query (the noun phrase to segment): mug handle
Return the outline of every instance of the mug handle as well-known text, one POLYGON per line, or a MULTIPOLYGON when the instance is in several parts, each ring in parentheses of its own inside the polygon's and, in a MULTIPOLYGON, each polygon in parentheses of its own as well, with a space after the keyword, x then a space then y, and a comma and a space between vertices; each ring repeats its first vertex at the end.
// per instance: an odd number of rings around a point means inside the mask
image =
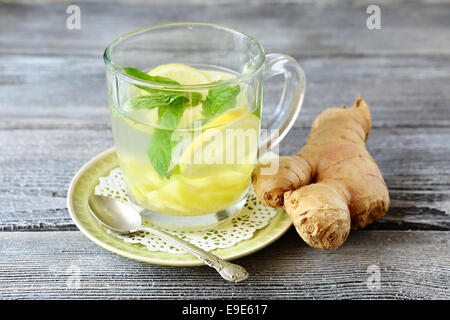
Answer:
POLYGON ((261 137, 259 147, 259 158, 278 144, 284 138, 295 122, 302 106, 305 91, 306 79, 304 71, 294 58, 283 54, 275 53, 266 55, 264 79, 268 79, 281 74, 284 76, 284 85, 280 100, 273 115, 270 119, 266 128, 266 135, 261 137), (271 132, 278 129, 277 134, 271 132))

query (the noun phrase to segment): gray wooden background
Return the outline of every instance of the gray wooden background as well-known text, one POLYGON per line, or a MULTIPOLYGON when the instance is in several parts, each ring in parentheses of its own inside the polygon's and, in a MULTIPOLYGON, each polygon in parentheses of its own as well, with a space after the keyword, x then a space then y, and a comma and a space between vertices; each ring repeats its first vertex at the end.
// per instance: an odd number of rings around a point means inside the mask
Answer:
POLYGON ((58 0, 32 1, 9 1, 0 2, 0 299, 37 298, 206 298, 317 299, 366 298, 449 299, 450 261, 449 245, 450 209, 450 2, 446 1, 240 1, 236 0, 116 1, 75 1, 81 7, 81 30, 67 30, 66 25, 68 1, 58 0), (292 229, 277 242, 255 254, 238 260, 252 275, 247 281, 236 285, 226 283, 207 267, 185 268, 160 266, 136 262, 113 254, 93 244, 77 230, 70 218, 66 206, 66 193, 72 177, 85 162, 113 144, 105 92, 102 53, 109 42, 128 31, 151 25, 184 21, 212 22, 241 29, 260 40, 267 52, 282 52, 295 57, 304 67, 308 80, 305 102, 299 119, 280 147, 283 154, 296 152, 305 140, 312 120, 324 108, 351 103, 360 92, 372 108, 373 124, 367 146, 378 163, 390 190, 392 208, 385 218, 364 231, 353 232, 344 246, 335 251, 327 252, 308 248, 292 229), (381 9, 382 30, 368 30, 366 9, 369 4, 378 4, 381 9), (370 275, 367 271, 372 264, 380 268, 380 289, 370 289, 366 283, 370 275), (81 277, 80 288, 68 286, 72 275, 78 271, 81 277))

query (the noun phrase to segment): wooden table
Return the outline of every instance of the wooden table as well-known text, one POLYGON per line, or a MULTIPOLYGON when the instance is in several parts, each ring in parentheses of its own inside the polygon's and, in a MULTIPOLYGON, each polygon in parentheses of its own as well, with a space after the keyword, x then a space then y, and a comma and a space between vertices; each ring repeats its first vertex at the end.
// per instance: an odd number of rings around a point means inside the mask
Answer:
POLYGON ((381 2, 381 30, 368 30, 366 7, 376 1, 285 1, 277 4, 272 1, 252 1, 245 4, 237 0, 205 1, 195 0, 145 1, 78 1, 81 11, 81 30, 66 29, 66 2, 48 0, 38 4, 25 4, 10 0, 0 5, 0 299, 41 298, 147 298, 151 299, 182 298, 338 299, 345 298, 388 298, 449 299, 450 261, 449 245, 450 181, 450 1, 397 1, 393 4, 381 2), (248 280, 237 285, 225 283, 208 267, 187 268, 158 266, 129 260, 111 253, 93 244, 79 232, 70 219, 66 206, 66 193, 73 175, 88 160, 113 144, 104 83, 103 50, 110 41, 127 32, 145 26, 180 21, 204 21, 235 27, 255 36, 264 46, 267 52, 282 52, 293 56, 303 65, 308 78, 307 92, 301 114, 293 129, 281 145, 281 153, 296 152, 305 140, 312 120, 323 108, 351 104, 359 92, 372 107, 373 124, 367 147, 378 163, 390 190, 392 208, 385 218, 364 231, 352 232, 347 242, 338 250, 327 252, 310 248, 291 230, 277 242, 255 254, 238 260, 252 274, 248 280), (380 287, 372 286, 369 279, 372 268, 380 268, 380 287), (79 274, 81 281, 79 286, 70 285, 73 274, 79 274))

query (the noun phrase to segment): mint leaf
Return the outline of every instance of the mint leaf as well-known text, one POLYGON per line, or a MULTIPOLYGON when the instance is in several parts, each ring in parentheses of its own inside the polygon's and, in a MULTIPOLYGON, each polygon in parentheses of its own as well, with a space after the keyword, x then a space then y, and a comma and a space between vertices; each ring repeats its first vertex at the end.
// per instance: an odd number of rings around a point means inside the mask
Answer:
POLYGON ((167 171, 166 178, 169 179, 172 174, 180 174, 180 167, 178 163, 175 167, 168 172, 167 171))
MULTIPOLYGON (((147 154, 153 167, 160 177, 169 179, 174 170, 168 171, 171 161, 173 147, 178 143, 172 139, 173 130, 161 129, 155 129, 147 149, 147 154)), ((185 98, 179 97, 174 101, 167 105, 162 105, 158 106, 158 116, 159 124, 166 128, 174 129, 178 126, 185 109, 185 98)))
POLYGON ((202 94, 197 92, 178 91, 170 90, 156 89, 145 87, 139 86, 135 86, 137 87, 145 91, 146 91, 152 95, 163 95, 173 97, 173 101, 175 98, 182 97, 186 99, 186 101, 190 101, 190 104, 186 103, 186 106, 195 106, 199 104, 202 98, 202 94))
POLYGON ((179 83, 169 78, 158 76, 152 76, 138 69, 130 67, 125 67, 124 70, 127 74, 139 79, 148 81, 153 82, 165 84, 179 84, 179 83))
POLYGON ((168 106, 173 103, 176 99, 181 98, 178 96, 162 94, 154 94, 152 95, 148 95, 136 97, 128 100, 124 106, 124 110, 131 110, 152 109, 157 107, 168 106))
MULTIPOLYGON (((123 68, 126 73, 132 76, 140 79, 157 83, 166 84, 171 84, 180 85, 180 83, 171 79, 166 77, 156 76, 152 76, 146 73, 135 68, 126 67, 123 68)), ((201 93, 196 92, 176 91, 164 90, 156 89, 135 85, 137 87, 141 89, 150 93, 159 93, 163 92, 167 95, 182 96, 191 100, 193 106, 197 105, 200 101, 202 97, 201 93)))
POLYGON ((240 90, 240 86, 229 87, 231 86, 224 86, 218 88, 209 90, 208 94, 202 106, 202 112, 205 117, 212 117, 234 107, 235 103, 235 97, 239 94, 240 90))
POLYGON ((181 99, 185 108, 186 108, 198 105, 200 103, 202 96, 200 93, 179 92, 156 90, 152 94, 136 97, 128 100, 124 106, 124 110, 131 110, 152 109, 156 107, 165 107, 173 103, 179 99, 181 99))
POLYGON ((165 128, 172 129, 176 129, 183 115, 185 108, 185 104, 182 98, 180 97, 172 103, 168 105, 160 106, 158 108, 158 116, 159 124, 165 128))
POLYGON ((195 92, 182 92, 184 93, 183 97, 187 98, 190 102, 189 104, 186 104, 186 107, 191 107, 196 106, 201 102, 202 98, 203 97, 201 93, 195 92))
POLYGON ((169 130, 159 129, 155 129, 150 141, 149 145, 147 149, 147 154, 154 169, 158 174, 162 178, 166 177, 168 169, 170 165, 173 147, 174 143, 171 138, 173 131, 169 130))
MULTIPOLYGON (((137 85, 134 86, 151 94, 150 95, 135 98, 127 103, 127 107, 138 110, 139 109, 151 109, 159 105, 154 106, 159 102, 163 106, 170 104, 181 97, 185 98, 185 107, 194 106, 198 105, 202 98, 202 94, 197 92, 193 92, 170 90, 155 89, 137 85)), ((132 76, 144 80, 164 84, 175 84, 179 85, 180 83, 165 77, 157 76, 152 76, 135 68, 125 67, 123 71, 132 76)))
MULTIPOLYGON (((174 130, 155 129, 155 131, 151 139, 147 152, 147 154, 153 167, 162 178, 164 177, 169 179, 172 174, 179 172, 179 165, 175 166, 172 170, 168 171, 171 162, 172 150, 178 142, 171 139, 174 130)), ((160 125, 169 129, 175 129, 177 128, 185 110, 187 100, 183 97, 179 97, 170 104, 158 107, 158 120, 160 125)))
POLYGON ((259 104, 257 108, 252 112, 252 115, 256 116, 259 120, 261 116, 261 105, 259 104))
MULTIPOLYGON (((152 76, 142 71, 135 68, 129 67, 125 67, 124 70, 127 74, 139 79, 152 82, 164 84, 172 84, 179 85, 180 83, 169 78, 158 76, 152 76)), ((142 90, 146 91, 150 93, 159 93, 164 92, 168 94, 171 93, 178 93, 175 91, 164 91, 157 89, 149 88, 144 86, 134 85, 137 87, 142 90)))

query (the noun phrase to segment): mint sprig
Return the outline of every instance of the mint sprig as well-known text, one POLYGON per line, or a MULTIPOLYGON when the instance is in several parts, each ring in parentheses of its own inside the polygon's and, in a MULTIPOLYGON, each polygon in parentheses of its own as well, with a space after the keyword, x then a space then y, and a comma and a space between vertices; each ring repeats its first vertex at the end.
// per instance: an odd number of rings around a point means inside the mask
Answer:
POLYGON ((168 106, 172 104, 175 100, 180 97, 161 94, 155 94, 153 95, 148 95, 136 97, 128 100, 124 106, 124 110, 135 110, 148 109, 148 110, 163 106, 168 106))
POLYGON ((124 70, 127 74, 139 79, 152 82, 164 84, 179 84, 179 83, 166 77, 157 76, 153 76, 146 73, 138 69, 130 67, 125 67, 124 70))
MULTIPOLYGON (((185 98, 185 106, 194 106, 199 104, 203 94, 196 92, 179 91, 173 90, 168 90, 156 89, 138 85, 135 85, 136 87, 149 93, 150 95, 138 97, 130 100, 128 104, 132 109, 135 101, 138 106, 135 108, 145 108, 152 109, 153 107, 152 102, 158 100, 162 101, 167 100, 173 101, 180 97, 185 98), (143 97, 150 97, 147 99, 141 97, 143 97), (147 100, 150 103, 146 104, 147 100)), ((176 81, 170 79, 170 78, 158 76, 152 76, 135 68, 127 67, 123 69, 126 73, 136 78, 147 81, 164 84, 181 85, 176 81)))
MULTIPOLYGON (((172 151, 177 142, 172 139, 173 130, 177 128, 186 108, 200 104, 202 93, 171 90, 166 90, 150 88, 138 85, 134 85, 150 94, 130 99, 125 106, 125 109, 132 110, 153 109, 158 107, 158 121, 161 126, 168 129, 156 129, 152 135, 147 150, 148 157, 154 169, 161 178, 169 178, 174 171, 173 169, 169 171, 169 167, 171 162, 172 151)), ((123 68, 127 74, 142 80, 165 84, 179 84, 179 83, 166 77, 152 76, 135 68, 128 68, 123 68)))
POLYGON ((240 91, 240 87, 238 86, 231 87, 230 85, 221 87, 209 90, 208 94, 206 98, 203 102, 202 109, 202 113, 205 117, 209 118, 214 117, 234 107, 236 102, 236 98, 240 91))
POLYGON ((172 139, 172 135, 173 131, 169 130, 159 129, 155 129, 155 130, 151 137, 149 145, 147 149, 147 154, 151 164, 154 169, 162 179, 166 176, 171 162, 172 152, 173 148, 176 143, 172 139))
MULTIPOLYGON (((202 113, 205 117, 210 118, 214 117, 234 107, 236 103, 236 98, 240 91, 240 86, 225 86, 209 90, 206 99, 202 101, 202 93, 194 92, 156 89, 138 85, 134 86, 149 93, 148 95, 139 96, 129 100, 124 107, 127 110, 137 110, 158 108, 158 124, 167 129, 161 129, 157 128, 152 135, 147 150, 147 154, 151 164, 160 177, 169 179, 172 174, 179 172, 179 167, 176 166, 170 170, 169 169, 171 162, 172 152, 177 143, 172 137, 173 132, 178 126, 185 110, 189 107, 195 106, 202 102, 202 113)), ((179 85, 179 83, 169 78, 158 76, 152 76, 135 68, 127 67, 123 69, 127 74, 139 79, 164 84, 172 84, 179 85)))

